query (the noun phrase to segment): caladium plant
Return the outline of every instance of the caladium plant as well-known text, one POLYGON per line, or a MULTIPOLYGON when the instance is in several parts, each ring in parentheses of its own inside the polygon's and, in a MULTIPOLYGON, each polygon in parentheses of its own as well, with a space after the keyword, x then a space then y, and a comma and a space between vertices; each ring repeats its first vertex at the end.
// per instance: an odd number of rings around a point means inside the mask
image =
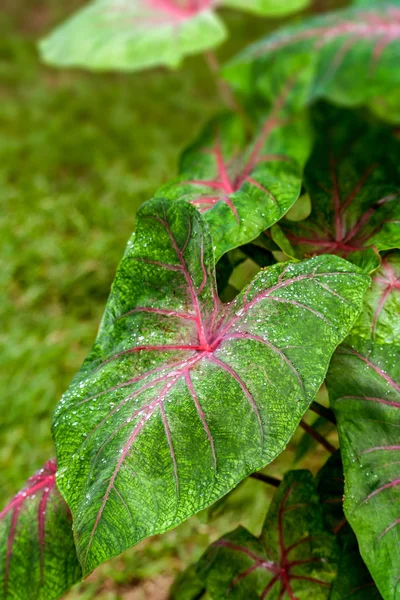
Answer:
POLYGON ((55 460, 49 460, 38 472, 29 479, 25 485, 0 513, 0 598, 5 600, 17 598, 36 598, 40 600, 52 600, 58 598, 81 578, 81 570, 76 554, 72 531, 72 518, 68 507, 55 486, 55 478, 57 467, 55 460))
MULTIPOLYGON (((243 527, 222 536, 178 578, 169 595, 175 600, 241 598, 281 600, 400 600, 399 501, 400 307, 400 131, 378 120, 378 113, 395 123, 400 115, 398 62, 400 31, 400 0, 359 0, 350 8, 291 24, 249 49, 226 69, 229 78, 242 92, 243 107, 238 105, 223 82, 219 82, 234 108, 214 118, 183 154, 177 176, 172 176, 139 211, 135 230, 117 272, 95 344, 55 410, 53 428, 58 463, 51 459, 0 512, 0 600, 53 600, 103 562, 148 537, 168 530, 219 500, 203 517, 210 519, 250 482, 237 485, 249 476, 277 488, 258 538, 243 527), (282 462, 307 460, 316 473, 319 454, 308 457, 318 442, 332 455, 315 477, 308 471, 291 471, 281 478, 282 462), (304 111, 320 97, 348 106, 368 105, 377 114, 320 103, 304 111), (273 463, 291 441, 287 456, 273 463), (310 409, 319 415, 316 421, 304 415, 310 409), (299 425, 312 440, 295 434, 299 425)), ((221 7, 242 8, 257 14, 280 16, 306 7, 306 0, 95 0, 41 43, 42 53, 49 63, 102 69, 135 70, 156 65, 178 66, 183 57, 218 45, 226 37, 225 27, 214 9, 221 7)))
POLYGON ((291 103, 293 110, 303 107, 323 98, 345 106, 369 105, 390 121, 396 122, 399 114, 400 102, 393 89, 400 81, 397 65, 400 45, 400 0, 368 0, 361 5, 318 16, 312 16, 300 22, 281 29, 249 47, 230 63, 225 72, 226 76, 242 94, 262 97, 270 101, 278 92, 285 78, 296 75, 296 84, 291 91, 291 103), (383 101, 388 113, 380 106, 383 101), (389 95, 390 103, 384 102, 389 95))
POLYGON ((232 303, 223 305, 217 296, 211 235, 200 213, 186 201, 169 202, 161 199, 146 203, 138 215, 136 235, 128 247, 117 274, 96 343, 83 366, 56 409, 53 427, 59 463, 58 484, 73 513, 77 549, 84 573, 147 536, 167 530, 218 499, 251 472, 264 466, 283 450, 323 380, 334 348, 344 339, 360 310, 369 278, 351 264, 333 256, 318 257, 302 263, 277 264, 262 271, 232 303))
MULTIPOLYGON (((371 125, 348 112, 325 109, 323 118, 317 113, 315 124, 318 136, 313 154, 306 168, 304 184, 310 196, 312 208, 310 216, 302 221, 282 220, 279 225, 290 244, 293 253, 297 256, 310 256, 315 254, 332 253, 357 261, 370 248, 371 260, 368 267, 379 267, 379 256, 376 250, 382 251, 400 247, 400 171, 397 160, 400 152, 400 144, 394 137, 391 130, 371 125)), ((274 237, 284 251, 291 253, 278 237, 274 237)))
POLYGON ((281 218, 298 199, 301 189, 303 167, 309 152, 310 128, 305 113, 289 119, 284 116, 285 94, 276 101, 269 113, 258 120, 250 139, 247 133, 247 121, 235 115, 225 115, 212 121, 196 141, 182 156, 179 181, 163 186, 157 195, 173 199, 185 199, 205 215, 214 241, 216 260, 227 251, 251 241, 281 218))
POLYGON ((346 516, 357 537, 361 553, 383 597, 394 599, 399 598, 399 562, 397 548, 400 522, 399 507, 400 479, 398 469, 399 462, 400 392, 400 348, 392 344, 381 345, 352 336, 336 351, 328 374, 327 383, 333 409, 337 419, 346 480, 344 509, 346 516))
POLYGON ((40 43, 42 58, 49 64, 64 67, 70 66, 106 70, 112 69, 133 71, 160 65, 177 68, 185 56, 202 52, 215 47, 225 40, 227 33, 226 28, 214 9, 225 6, 246 10, 261 15, 282 16, 302 9, 309 4, 309 0, 287 0, 283 3, 278 0, 94 0, 59 27, 40 43))

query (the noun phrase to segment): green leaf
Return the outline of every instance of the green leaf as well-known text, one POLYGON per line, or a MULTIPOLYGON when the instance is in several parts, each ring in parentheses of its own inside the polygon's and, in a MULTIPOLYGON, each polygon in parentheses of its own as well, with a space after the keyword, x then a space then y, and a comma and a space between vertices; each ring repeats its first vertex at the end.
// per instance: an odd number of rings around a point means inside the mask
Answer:
POLYGON ((369 339, 378 343, 387 343, 400 345, 400 252, 396 251, 389 254, 384 257, 381 267, 374 275, 372 279, 372 286, 368 291, 365 298, 365 305, 363 311, 352 332, 354 334, 364 338, 369 339))
POLYGON ((337 576, 333 584, 330 600, 379 600, 381 596, 367 568, 360 555, 356 538, 344 515, 343 508, 344 482, 343 466, 339 450, 328 459, 328 460, 318 474, 317 479, 317 487, 323 508, 324 517, 327 528, 338 536, 338 541, 340 548, 340 556, 337 576))
POLYGON ((259 122, 255 132, 249 140, 243 120, 234 115, 228 114, 211 121, 197 140, 184 154, 181 161, 179 181, 165 185, 158 192, 157 196, 186 200, 198 208, 204 214, 210 228, 215 247, 216 259, 229 250, 252 241, 266 229, 279 220, 296 201, 301 191, 302 169, 310 150, 310 131, 306 115, 301 115, 289 120, 283 120, 281 111, 284 97, 276 102, 275 108, 259 122))
MULTIPOLYGON (((315 124, 319 133, 315 148, 306 168, 304 184, 312 200, 312 211, 309 217, 303 221, 294 223, 285 218, 279 224, 296 253, 304 256, 329 252, 348 257, 353 253, 373 247, 380 251, 400 247, 400 171, 399 167, 400 145, 394 138, 390 130, 369 125, 349 112, 326 108, 316 115, 315 124)), ((373 262, 373 254, 371 250, 367 262, 369 269, 379 267, 379 256, 373 262)), ((280 244, 284 252, 286 246, 280 244)))
POLYGON ((72 532, 72 520, 70 512, 55 485, 56 462, 50 459, 36 474, 29 479, 23 488, 0 513, 0 599, 5 600, 11 599, 26 600, 51 600, 59 598, 76 582, 81 578, 81 571, 77 557, 72 532))
POLYGON ((285 0, 283 3, 282 0, 221 0, 220 5, 223 6, 244 10, 253 13, 264 16, 277 17, 282 17, 287 15, 304 9, 310 4, 310 0, 285 0))
MULTIPOLYGON (((296 446, 294 461, 296 464, 301 460, 308 454, 317 447, 318 443, 312 436, 307 433, 304 433, 299 441, 296 446)), ((312 429, 325 436, 332 432, 335 428, 335 425, 329 421, 327 421, 324 417, 320 416, 315 421, 311 426, 312 429)))
POLYGON ((337 419, 346 482, 344 507, 346 516, 357 537, 361 553, 383 597, 392 600, 399 598, 399 576, 400 554, 398 543, 400 520, 399 502, 400 498, 399 460, 400 396, 400 349, 390 344, 380 345, 352 337, 336 351, 329 370, 327 382, 332 407, 337 419))
POLYGON ((75 14, 40 43, 41 56, 47 64, 64 67, 82 67, 97 70, 113 70, 133 71, 160 65, 165 65, 173 68, 178 67, 185 56, 202 52, 218 45, 226 38, 225 26, 210 9, 212 0, 201 0, 192 7, 176 0, 96 0, 75 14))
POLYGON ((199 578, 196 571, 196 565, 190 565, 187 569, 178 575, 171 588, 168 598, 171 600, 199 600, 204 595, 205 591, 204 584, 199 578))
POLYGON ((266 518, 261 535, 258 539, 242 527, 226 535, 210 546, 198 564, 198 573, 200 578, 205 581, 206 587, 214 600, 226 598, 239 599, 247 598, 278 599, 284 600, 296 598, 303 599, 324 600, 329 598, 331 583, 335 576, 337 559, 335 537, 326 531, 324 527, 321 507, 312 474, 307 471, 292 471, 287 474, 275 494, 266 518))
POLYGON ((59 464, 58 485, 72 510, 78 554, 85 572, 150 535, 166 531, 223 496, 249 474, 265 466, 283 450, 324 379, 333 350, 344 339, 360 311, 369 278, 348 262, 330 255, 294 264, 278 264, 261 271, 246 289, 230 304, 223 305, 217 297, 211 236, 201 214, 186 202, 172 202, 158 199, 145 204, 139 212, 134 243, 129 243, 115 280, 95 345, 55 411, 54 428, 59 464))
MULTIPOLYGON (((398 68, 398 58, 400 46, 400 0, 383 0, 366 7, 353 7, 319 16, 312 16, 299 23, 282 28, 247 48, 225 68, 225 75, 238 90, 247 97, 261 96, 269 101, 280 92, 285 81, 292 78, 293 84, 289 101, 294 109, 302 108, 318 99, 325 98, 337 104, 350 107, 368 104, 390 95, 393 114, 399 114, 400 102, 392 92, 400 82, 400 72, 398 68)), ((387 119, 394 120, 389 112, 387 119)))

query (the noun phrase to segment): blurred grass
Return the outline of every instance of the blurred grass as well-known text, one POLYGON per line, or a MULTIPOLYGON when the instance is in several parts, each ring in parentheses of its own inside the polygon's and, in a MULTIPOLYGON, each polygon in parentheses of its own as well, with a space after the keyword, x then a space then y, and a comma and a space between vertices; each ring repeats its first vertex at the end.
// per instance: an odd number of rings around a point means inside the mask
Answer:
MULTIPOLYGON (((59 72, 40 66, 34 41, 80 2, 68 2, 68 8, 54 0, 5 0, 0 19, 0 266, 0 384, 2 391, 0 429, 0 501, 2 505, 41 464, 54 453, 50 429, 52 411, 92 344, 114 274, 128 238, 133 229, 136 211, 161 183, 175 175, 178 153, 213 112, 221 106, 214 85, 201 58, 188 59, 179 73, 160 70, 132 75, 59 72)), ((244 506, 252 507, 241 521, 255 531, 266 510, 270 491, 259 482, 248 481, 228 498, 224 513, 206 526, 205 514, 192 518, 176 530, 146 542, 99 569, 69 597, 102 600, 163 598, 174 573, 199 555, 204 547, 223 530, 236 525, 244 506)), ((234 35, 221 52, 225 57, 267 31, 266 22, 227 12, 227 23, 234 35)), ((292 460, 286 456, 269 470, 276 474, 292 460)))

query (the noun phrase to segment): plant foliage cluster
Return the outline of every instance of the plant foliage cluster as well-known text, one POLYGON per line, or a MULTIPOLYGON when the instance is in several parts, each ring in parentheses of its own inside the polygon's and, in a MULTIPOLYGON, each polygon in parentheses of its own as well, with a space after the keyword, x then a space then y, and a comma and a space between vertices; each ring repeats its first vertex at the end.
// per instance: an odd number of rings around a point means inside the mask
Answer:
MULTIPOLYGON (((214 599, 230 598, 395 600, 400 598, 399 506, 400 396, 400 143, 397 126, 400 122, 399 63, 400 47, 400 0, 361 0, 344 10, 295 21, 245 50, 224 68, 222 90, 236 93, 231 109, 216 116, 182 155, 177 178, 161 187, 139 212, 135 229, 120 263, 93 348, 56 407, 52 426, 58 460, 49 460, 0 513, 0 598, 53 600, 100 564, 150 536, 167 531, 229 493, 242 480, 272 462, 284 450, 310 406, 338 431, 340 446, 315 477, 306 470, 289 471, 277 489, 258 538, 241 527, 212 543, 197 564, 189 566, 171 589, 171 598, 191 600, 207 594, 214 599), (235 287, 234 271, 247 261, 257 273, 241 290, 235 287), (322 384, 328 389, 330 409, 314 402, 322 384)), ((226 35, 214 1, 96 0, 40 43, 45 61, 62 66, 84 66, 96 69, 136 69, 161 64, 177 66, 183 56, 215 47, 226 35)), ((217 4, 273 16, 305 8, 305 1, 229 0, 217 4)), ((315 427, 307 430, 333 451, 315 427)))

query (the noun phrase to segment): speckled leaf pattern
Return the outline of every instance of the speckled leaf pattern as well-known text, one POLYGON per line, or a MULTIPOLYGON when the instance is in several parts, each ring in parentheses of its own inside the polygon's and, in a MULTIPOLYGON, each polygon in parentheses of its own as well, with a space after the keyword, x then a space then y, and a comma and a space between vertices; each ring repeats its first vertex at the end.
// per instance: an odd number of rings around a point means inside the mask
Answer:
POLYGON ((179 181, 164 186, 158 191, 157 196, 173 199, 186 199, 204 214, 210 228, 215 247, 216 261, 224 252, 251 241, 283 216, 301 195, 302 170, 309 153, 311 142, 311 134, 306 115, 300 115, 289 120, 282 117, 282 108, 285 102, 285 95, 276 101, 275 106, 258 124, 252 139, 248 139, 242 118, 229 114, 213 120, 205 129, 198 139, 184 154, 181 161, 179 181))
MULTIPOLYGON (((388 250, 400 246, 400 171, 399 167, 400 145, 393 137, 391 130, 368 125, 346 111, 327 110, 316 116, 315 123, 319 131, 318 140, 305 172, 305 185, 312 201, 311 215, 303 221, 295 222, 283 219, 279 224, 297 254, 304 256, 326 253, 334 253, 351 259, 352 254, 372 247, 376 250, 388 250)), ((376 268, 380 265, 377 256, 376 268)))
POLYGON ((337 536, 340 552, 337 576, 332 585, 330 600, 380 600, 381 596, 367 568, 360 555, 356 538, 344 515, 343 508, 344 482, 343 468, 340 451, 336 451, 328 460, 317 475, 317 487, 320 497, 326 528, 337 536))
POLYGON ((352 333, 364 338, 374 341, 381 344, 385 343, 396 344, 400 346, 400 252, 396 251, 388 254, 384 257, 380 269, 372 276, 372 286, 368 291, 365 298, 365 305, 358 321, 353 329, 352 333))
POLYGON ((185 201, 152 200, 139 211, 135 241, 129 245, 117 273, 95 345, 56 410, 53 425, 59 463, 58 484, 73 513, 78 555, 86 573, 107 559, 148 536, 168 530, 224 495, 249 473, 264 466, 283 450, 324 379, 334 348, 344 339, 359 313, 370 278, 349 263, 335 256, 318 257, 298 264, 278 264, 261 271, 232 303, 223 305, 217 297, 211 236, 201 214, 185 201))
POLYGON ((242 527, 226 535, 210 546, 200 561, 198 567, 199 577, 205 581, 206 587, 213 600, 228 598, 235 600, 246 598, 268 600, 326 600, 330 597, 331 585, 336 573, 337 552, 335 537, 326 530, 324 526, 321 507, 312 474, 307 471, 292 471, 287 474, 274 496, 265 521, 261 535, 258 539, 242 527))
MULTIPOLYGON (((384 99, 389 94, 392 98, 392 112, 398 115, 400 101, 393 96, 393 91, 400 82, 400 73, 398 67, 398 58, 400 50, 400 0, 380 0, 363 7, 353 7, 319 16, 312 16, 297 24, 284 27, 249 47, 228 65, 225 71, 227 78, 243 93, 250 96, 259 95, 269 100, 278 93, 285 78, 296 75, 296 84, 292 89, 290 101, 293 109, 303 107, 320 98, 324 98, 344 106, 364 105, 384 99)), ((390 119, 392 114, 385 115, 390 119)))
POLYGON ((346 516, 357 537, 362 556, 385 600, 396 600, 400 598, 400 551, 399 546, 400 524, 400 479, 399 475, 400 449, 399 439, 400 421, 400 348, 391 344, 380 345, 352 336, 336 351, 329 370, 327 381, 331 404, 337 419, 346 482, 344 507, 346 516))
POLYGON ((54 600, 61 597, 82 575, 75 548, 72 531, 72 519, 70 511, 56 488, 55 482, 56 464, 54 460, 50 460, 33 476, 29 479, 23 488, 0 513, 0 600, 54 600))
POLYGON ((52 65, 64 67, 83 67, 98 70, 113 70, 133 71, 160 65, 165 65, 172 68, 177 67, 185 56, 202 52, 218 45, 226 38, 226 32, 223 23, 212 11, 213 0, 195 0, 184 3, 177 0, 96 0, 75 14, 40 43, 41 55, 45 62, 52 65))
POLYGON ((220 0, 219 5, 243 10, 263 16, 276 17, 282 17, 294 12, 297 12, 309 6, 311 0, 284 0, 284 2, 281 0, 220 0))

